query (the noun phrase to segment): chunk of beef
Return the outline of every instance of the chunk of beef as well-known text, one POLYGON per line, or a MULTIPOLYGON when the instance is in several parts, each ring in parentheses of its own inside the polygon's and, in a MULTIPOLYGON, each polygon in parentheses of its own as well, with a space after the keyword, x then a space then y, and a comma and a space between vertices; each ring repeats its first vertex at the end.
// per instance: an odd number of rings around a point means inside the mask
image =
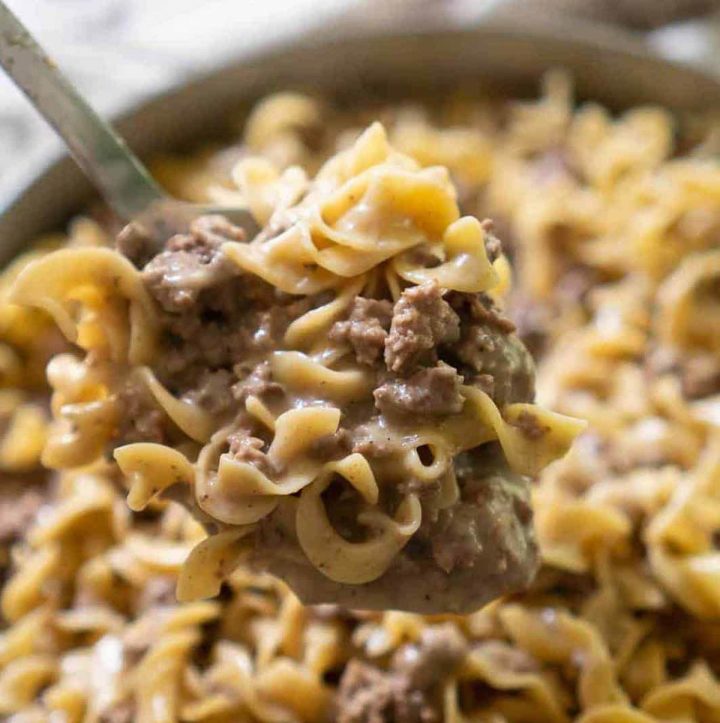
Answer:
POLYGON ((435 282, 428 282, 421 285, 410 287, 404 291, 394 306, 390 332, 385 342, 384 358, 388 370, 404 376, 410 373, 420 364, 432 365, 437 359, 436 349, 440 344, 453 344, 460 336, 460 319, 443 297, 441 287, 435 282))
POLYGON ((412 688, 428 689, 455 673, 464 660, 467 653, 467 643, 455 625, 450 622, 440 625, 426 628, 422 633, 418 644, 406 646, 397 651, 393 660, 392 669, 406 676, 412 688))
POLYGON ((191 386, 203 369, 233 368, 240 364, 250 370, 261 358, 280 346, 285 331, 290 322, 311 308, 312 300, 308 298, 296 299, 279 293, 257 277, 235 276, 199 293, 196 304, 181 313, 165 313, 161 319, 165 333, 165 346, 156 366, 162 369, 162 375, 176 379, 178 387, 191 386))
POLYGON ((461 339, 456 345, 443 347, 443 357, 453 362, 461 373, 472 383, 479 382, 485 391, 490 387, 488 376, 492 378, 491 396, 499 406, 513 402, 530 401, 534 398, 534 367, 532 359, 527 350, 512 332, 514 328, 512 322, 502 316, 489 299, 482 295, 452 294, 448 299, 461 317, 461 339))
POLYGON ((265 444, 263 440, 251 435, 248 430, 244 428, 240 428, 228 436, 227 440, 229 444, 229 454, 234 460, 251 464, 267 475, 271 475, 276 471, 273 466, 264 450, 265 444))
POLYGON ((430 701, 423 690, 412 688, 406 676, 391 672, 385 672, 375 667, 356 660, 351 660, 342 676, 335 704, 337 723, 408 723, 435 723, 440 721, 440 714, 438 706, 430 701))
POLYGON ((496 445, 487 445, 456 457, 456 473, 461 491, 461 500, 455 505, 440 512, 436 521, 424 522, 420 534, 431 541, 433 559, 448 574, 455 570, 477 570, 480 575, 488 578, 510 576, 527 581, 536 567, 537 556, 531 522, 532 518, 528 485, 522 478, 508 469, 496 445))
POLYGON ((34 521, 39 510, 48 498, 49 492, 46 480, 35 476, 15 476, 1 475, 0 480, 0 544, 8 544, 21 537, 34 521))
POLYGON ((682 353, 677 350, 664 346, 658 345, 651 349, 645 356, 645 371, 650 378, 665 375, 672 375, 679 378, 683 395, 687 398, 693 400, 720 393, 720 358, 715 354, 698 351, 690 353, 682 353))
MULTIPOLYGON (((264 361, 254 367, 252 371, 233 386, 232 391, 234 398, 243 403, 250 396, 262 398, 268 395, 281 393, 283 389, 281 385, 273 381, 269 362, 264 361)), ((242 366, 237 366, 235 372, 239 377, 242 373, 242 366)))
POLYGON ((476 510, 470 505, 460 505, 451 512, 442 511, 432 543, 433 557, 441 569, 448 573, 455 569, 468 569, 474 567, 483 549, 482 530, 478 528, 478 516, 476 510))
POLYGON ((343 457, 350 453, 352 446, 352 437, 347 429, 339 428, 334 434, 322 436, 313 442, 309 450, 310 454, 324 461, 327 461, 343 457))
POLYGON ((336 322, 330 330, 329 337, 332 342, 342 344, 349 344, 352 348, 359 363, 369 365, 373 365, 382 356, 392 317, 392 306, 389 301, 357 297, 354 301, 347 319, 336 322))
POLYGON ((433 723, 440 720, 440 692, 442 683, 456 672, 466 655, 468 647, 462 636, 454 625, 449 623, 424 629, 417 644, 406 645, 393 656, 389 671, 384 671, 354 659, 348 664, 341 680, 336 703, 338 721, 348 723, 433 723))
POLYGON ((458 316, 463 326, 477 324, 489 327, 503 334, 509 334, 515 331, 516 327, 512 321, 501 313, 490 296, 483 293, 473 294, 461 292, 450 292, 447 296, 447 301, 458 316))
POLYGON ((238 272, 220 251, 221 245, 228 241, 243 241, 244 232, 221 216, 205 216, 194 220, 191 224, 189 234, 176 235, 167 242, 165 250, 151 259, 143 269, 143 278, 147 288, 165 311, 176 313, 186 310, 195 304, 201 291, 216 285, 238 272))
POLYGON ((375 404, 381 412, 392 414, 402 413, 409 414, 438 415, 458 413, 463 407, 463 398, 460 393, 460 387, 463 381, 454 368, 440 362, 436 367, 421 369, 408 378, 395 378, 384 383, 374 391, 375 404))

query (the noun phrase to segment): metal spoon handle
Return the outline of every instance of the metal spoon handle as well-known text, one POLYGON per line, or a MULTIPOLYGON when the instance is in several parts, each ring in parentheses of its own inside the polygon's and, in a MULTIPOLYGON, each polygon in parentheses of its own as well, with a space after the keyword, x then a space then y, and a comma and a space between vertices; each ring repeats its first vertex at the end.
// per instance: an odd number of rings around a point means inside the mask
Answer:
POLYGON ((25 27, 4 3, 0 0, 0 64, 67 144, 76 162, 103 195, 108 203, 122 220, 129 220, 138 215, 154 201, 165 199, 165 195, 136 156, 130 150, 120 136, 106 123, 98 115, 82 97, 33 38, 25 27))

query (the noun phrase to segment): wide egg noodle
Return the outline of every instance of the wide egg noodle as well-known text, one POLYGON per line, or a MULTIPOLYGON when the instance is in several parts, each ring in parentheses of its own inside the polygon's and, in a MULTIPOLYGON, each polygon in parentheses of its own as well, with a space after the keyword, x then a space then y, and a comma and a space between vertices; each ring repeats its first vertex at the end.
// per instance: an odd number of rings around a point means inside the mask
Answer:
MULTIPOLYGON (((252 488, 252 482, 257 482, 254 478, 249 481, 246 468, 233 468, 220 470, 227 444, 227 438, 233 428, 229 426, 219 430, 202 449, 195 466, 196 473, 194 494, 198 507, 211 518, 230 525, 247 525, 257 522, 272 512, 279 503, 279 495, 264 495, 246 494, 234 487, 239 475, 252 488)), ((254 466, 253 472, 263 475, 254 466)))
POLYGON ((138 272, 127 259, 107 248, 82 248, 78 249, 62 249, 39 259, 25 268, 14 281, 11 298, 14 303, 39 307, 48 312, 68 339, 87 349, 107 345, 108 352, 116 362, 141 363, 152 360, 155 348, 156 312, 152 300, 143 285, 138 272), (73 304, 86 305, 86 314, 78 320, 73 313, 73 304), (128 305, 128 312, 123 312, 123 304, 128 305))
POLYGON ((270 361, 273 376, 290 389, 308 394, 321 394, 333 401, 343 403, 363 399, 371 388, 372 381, 368 373, 361 368, 350 368, 342 370, 331 369, 315 359, 300 352, 290 351, 274 352, 270 361))
POLYGON ((181 430, 194 441, 202 443, 208 441, 212 433, 214 425, 213 420, 207 412, 198 406, 172 396, 157 379, 152 370, 147 367, 141 367, 137 369, 136 375, 147 387, 158 405, 177 426, 181 430))
POLYGON ((136 512, 145 509, 152 499, 175 485, 192 485, 196 479, 193 467, 189 460, 180 452, 164 445, 152 443, 134 443, 115 448, 114 457, 118 465, 130 484, 127 500, 129 507, 136 512))
POLYGON ((362 289, 365 283, 365 279, 362 275, 359 279, 350 281, 345 285, 338 288, 336 296, 326 304, 307 312, 291 323, 285 333, 285 342, 289 348, 298 349, 312 349, 315 344, 324 344, 323 335, 327 333, 332 323, 338 319, 347 309, 362 289))
POLYGON ((433 280, 443 287, 470 293, 489 290, 497 286, 499 279, 488 259, 485 248, 485 234, 476 218, 466 217, 456 221, 445 230, 444 245, 448 259, 437 266, 428 269, 418 268, 412 261, 401 254, 393 262, 395 272, 405 280, 417 284, 433 280))
POLYGON ((48 381, 52 389, 51 406, 54 418, 48 430, 48 436, 41 456, 42 464, 49 468, 58 469, 71 468, 90 463, 98 458, 111 438, 119 417, 118 401, 114 392, 117 376, 111 366, 105 362, 89 363, 88 359, 82 360, 72 354, 64 353, 56 356, 49 362, 47 371, 48 381))
MULTIPOLYGON (((416 531, 421 521, 421 511, 417 496, 409 495, 400 503, 394 519, 379 513, 369 516, 366 521, 374 530, 366 542, 348 542, 332 528, 322 501, 322 494, 338 474, 358 491, 365 501, 374 504, 377 500, 377 487, 368 464, 361 455, 351 455, 343 460, 327 465, 322 475, 301 494, 296 517, 297 532, 301 547, 313 564, 325 575, 334 581, 350 584, 361 584, 377 578, 386 570, 394 557, 416 531)), ((363 522, 361 515, 358 521, 363 522)))

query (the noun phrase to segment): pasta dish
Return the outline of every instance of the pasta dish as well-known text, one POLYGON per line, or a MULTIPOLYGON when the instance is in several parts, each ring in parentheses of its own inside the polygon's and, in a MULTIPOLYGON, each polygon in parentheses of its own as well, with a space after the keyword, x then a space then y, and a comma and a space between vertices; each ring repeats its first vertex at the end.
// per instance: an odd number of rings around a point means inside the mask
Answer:
POLYGON ((575 106, 566 77, 551 74, 538 101, 522 102, 460 94, 433 103, 370 101, 360 110, 290 92, 267 97, 251 111, 238 144, 157 159, 153 172, 178 198, 248 205, 263 229, 254 239, 221 217, 205 216, 158 250, 138 225, 116 230, 99 213, 74 221, 68 233, 43 239, 0 278, 0 471, 0 532, 4 550, 0 653, 0 714, 12 721, 403 723, 580 720, 584 723, 717 720, 720 716, 717 561, 720 374, 718 303, 720 204, 716 133, 707 119, 677 119, 660 108, 637 108, 615 117, 594 104, 575 106))
POLYGON ((437 166, 425 167, 391 148, 382 124, 375 123, 348 148, 326 162, 311 182, 298 165, 281 172, 267 159, 250 156, 235 165, 239 204, 247 204, 263 228, 253 240, 222 216, 203 216, 160 248, 136 221, 119 234, 117 248, 61 249, 31 263, 15 280, 11 299, 47 310, 67 337, 87 352, 83 360, 69 352, 53 357, 48 367, 55 417, 41 460, 49 468, 66 469, 94 463, 107 450, 130 480, 130 505, 139 512, 161 493, 184 499, 212 534, 190 554, 179 581, 178 598, 187 601, 218 594, 222 580, 244 559, 285 579, 304 602, 434 613, 471 612, 501 593, 528 585, 537 566, 525 475, 534 475, 567 450, 580 423, 535 407, 532 361, 490 295, 501 281, 491 262, 500 252, 488 224, 460 214, 447 169, 437 166))

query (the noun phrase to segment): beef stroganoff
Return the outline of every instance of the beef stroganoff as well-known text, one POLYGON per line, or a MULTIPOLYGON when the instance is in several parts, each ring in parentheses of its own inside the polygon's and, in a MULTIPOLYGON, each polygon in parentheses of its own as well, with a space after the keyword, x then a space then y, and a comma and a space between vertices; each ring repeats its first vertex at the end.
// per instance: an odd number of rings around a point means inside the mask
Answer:
POLYGON ((534 363, 492 297, 501 280, 492 264, 501 252, 490 223, 460 214, 448 170, 440 166, 424 167, 391 147, 382 124, 376 123, 323 165, 311 181, 298 165, 282 170, 263 157, 245 157, 232 169, 239 186, 236 202, 247 204, 263 230, 252 240, 221 216, 200 217, 158 251, 136 222, 122 231, 114 248, 62 249, 32 263, 15 279, 12 298, 48 311, 66 335, 87 353, 82 359, 66 352, 48 365, 55 415, 42 461, 60 470, 91 463, 109 450, 130 480, 130 505, 139 512, 158 494, 184 499, 212 534, 189 556, 177 588, 181 601, 217 595, 222 581, 242 560, 280 575, 305 602, 429 613, 470 613, 502 593, 526 588, 538 567, 527 480, 566 452, 583 423, 534 406, 534 363))
POLYGON ((345 111, 296 93, 271 96, 253 109, 238 147, 160 159, 154 170, 173 193, 188 199, 248 203, 265 227, 254 241, 220 218, 203 218, 159 253, 132 227, 118 238, 88 219, 74 223, 66 240, 52 239, 9 269, 0 286, 2 405, 0 532, 5 548, 2 611, 7 624, 0 640, 0 713, 17 723, 52 720, 145 721, 582 721, 586 723, 713 720, 719 716, 716 574, 719 358, 714 335, 720 195, 714 129, 693 119, 677 133, 674 117, 656 108, 634 109, 614 118, 596 105, 573 106, 565 78, 550 75, 542 98, 532 103, 458 97, 428 107, 408 102, 345 111), (424 559, 427 590, 439 593, 432 571, 460 580, 469 604, 479 593, 466 569, 508 563, 504 585, 521 587, 532 573, 532 531, 527 517, 526 476, 539 473, 531 493, 542 568, 529 589, 466 615, 422 615, 416 612, 350 612, 352 604, 304 606, 279 578, 257 572, 260 565, 283 576, 309 601, 315 589, 328 600, 360 586, 381 597, 387 577, 415 601, 425 592, 405 570, 424 559), (50 315, 7 303, 10 285, 38 300, 50 315), (532 401, 532 367, 509 322, 537 360, 538 407, 532 401), (38 372, 49 360, 52 401, 48 411, 38 372), (589 421, 570 453, 549 466, 579 430, 572 417, 589 421), (354 563, 333 568, 333 543, 354 563), (176 601, 177 580, 184 598, 219 593, 209 600, 176 601), (514 530, 493 527, 497 518, 517 521, 514 530), (320 526, 302 531, 303 511, 320 526), (74 343, 64 344, 49 316, 74 343), (395 245, 378 249, 380 235, 395 245))

